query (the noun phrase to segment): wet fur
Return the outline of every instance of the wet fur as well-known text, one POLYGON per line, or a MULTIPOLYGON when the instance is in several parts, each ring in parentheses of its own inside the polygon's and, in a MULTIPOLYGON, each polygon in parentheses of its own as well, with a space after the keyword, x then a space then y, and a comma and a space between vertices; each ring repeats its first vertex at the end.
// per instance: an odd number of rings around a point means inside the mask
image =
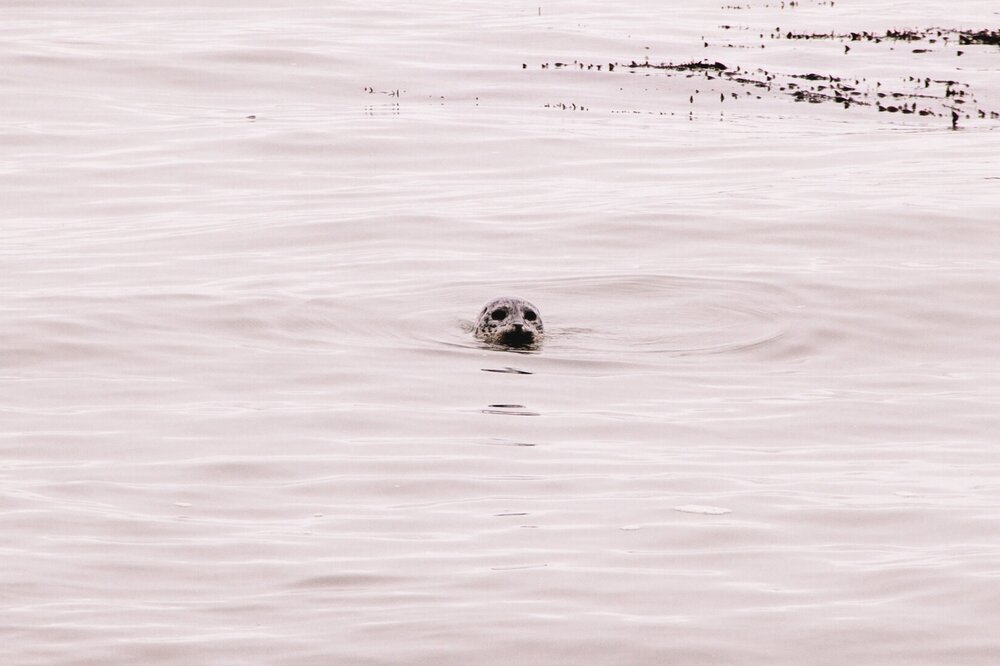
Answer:
POLYGON ((543 337, 544 327, 538 309, 530 303, 522 299, 511 297, 499 297, 488 302, 481 310, 474 329, 474 335, 479 339, 490 344, 518 348, 528 348, 537 346, 543 337))

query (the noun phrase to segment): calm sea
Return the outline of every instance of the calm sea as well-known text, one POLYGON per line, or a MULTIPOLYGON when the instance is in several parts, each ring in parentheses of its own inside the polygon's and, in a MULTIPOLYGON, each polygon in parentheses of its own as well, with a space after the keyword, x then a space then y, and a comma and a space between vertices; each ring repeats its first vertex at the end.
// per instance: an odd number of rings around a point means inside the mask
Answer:
POLYGON ((989 40, 1000 21, 995 0, 946 3, 754 0, 514 3, 231 2, 2 1, 0 12, 0 662, 13 665, 92 664, 776 665, 997 664, 1000 641, 1000 292, 1000 48, 989 40), (481 305, 496 295, 518 295, 538 305, 549 333, 541 349, 526 353, 483 348, 468 331, 481 305))

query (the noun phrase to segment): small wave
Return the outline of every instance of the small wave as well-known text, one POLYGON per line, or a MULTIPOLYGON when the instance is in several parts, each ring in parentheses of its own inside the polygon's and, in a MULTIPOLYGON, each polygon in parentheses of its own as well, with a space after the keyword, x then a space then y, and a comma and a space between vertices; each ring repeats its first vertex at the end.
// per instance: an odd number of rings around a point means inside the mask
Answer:
MULTIPOLYGON (((507 290, 532 300, 541 309, 546 325, 546 337, 538 353, 548 357, 585 357, 595 360, 602 356, 620 358, 624 355, 656 355, 683 356, 745 352, 778 346, 788 331, 787 294, 766 282, 657 275, 610 275, 537 281, 507 290)), ((428 345, 474 350, 490 349, 472 338, 472 320, 454 317, 464 314, 474 315, 480 302, 500 292, 495 286, 478 285, 478 300, 464 293, 472 290, 466 284, 441 297, 441 304, 435 310, 411 313, 405 327, 428 345), (438 323, 451 317, 452 326, 433 330, 428 322, 438 323), (465 311, 455 312, 460 306, 466 302, 465 311)))

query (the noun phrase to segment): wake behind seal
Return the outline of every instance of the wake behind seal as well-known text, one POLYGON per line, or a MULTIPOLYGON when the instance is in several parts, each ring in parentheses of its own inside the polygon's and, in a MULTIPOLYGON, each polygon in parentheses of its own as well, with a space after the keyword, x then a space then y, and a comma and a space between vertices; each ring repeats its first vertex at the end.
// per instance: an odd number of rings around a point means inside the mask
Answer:
POLYGON ((543 323, 536 307, 523 299, 512 297, 498 297, 488 302, 483 308, 478 316, 474 331, 475 337, 491 345, 522 349, 536 347, 541 341, 544 331, 543 323))

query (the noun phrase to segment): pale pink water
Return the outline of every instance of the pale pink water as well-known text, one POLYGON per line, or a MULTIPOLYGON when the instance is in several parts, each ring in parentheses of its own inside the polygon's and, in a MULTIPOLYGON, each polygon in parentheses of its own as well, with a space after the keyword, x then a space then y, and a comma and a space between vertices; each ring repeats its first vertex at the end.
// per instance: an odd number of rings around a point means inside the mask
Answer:
POLYGON ((935 44, 919 55, 912 45, 769 39, 773 29, 821 32, 917 27, 998 28, 996 3, 801 2, 796 8, 693 0, 664 10, 658 2, 522 4, 428 2, 415 7, 291 2, 284 8, 209 0, 197 3, 4 3, 0 39, 0 663, 18 664, 996 664, 1000 648, 994 625, 1000 613, 1000 122, 972 117, 952 132, 946 119, 743 96, 705 78, 541 67, 544 62, 711 61, 790 74, 821 71, 902 88, 925 75, 969 84, 983 109, 1000 110, 1000 47, 935 44), (486 299, 516 293, 539 305, 551 334, 539 354, 482 350, 464 328, 486 299))

